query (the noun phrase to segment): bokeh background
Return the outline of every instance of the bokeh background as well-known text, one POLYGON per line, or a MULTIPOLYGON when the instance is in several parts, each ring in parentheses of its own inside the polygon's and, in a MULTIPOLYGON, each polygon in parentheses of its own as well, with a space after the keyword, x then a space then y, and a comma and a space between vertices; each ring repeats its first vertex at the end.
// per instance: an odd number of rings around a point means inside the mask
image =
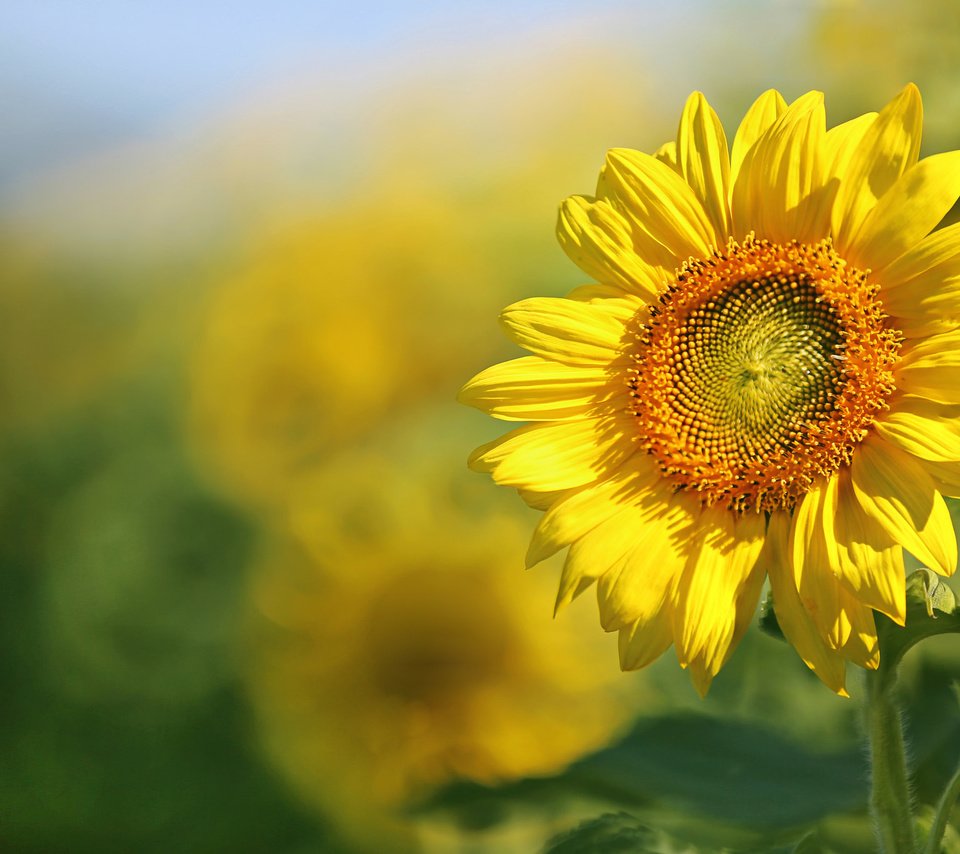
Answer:
MULTIPOLYGON (((456 389, 480 368, 517 354, 497 330, 498 309, 526 295, 559 295, 584 282, 553 241, 554 212, 564 195, 590 191, 607 147, 655 148, 673 136, 684 97, 702 88, 732 132, 748 103, 770 86, 792 98, 813 87, 826 90, 830 124, 881 106, 911 79, 922 88, 926 110, 925 153, 960 147, 960 7, 950 1, 602 2, 204 2, 10 0, 0 28, 0 789, 0 849, 19 852, 190 851, 381 852, 787 851, 813 828, 809 851, 871 852, 857 702, 830 695, 785 644, 755 629, 701 702, 670 654, 642 674, 618 673, 615 638, 603 635, 589 594, 553 620, 556 563, 523 573, 522 554, 537 513, 464 467, 468 450, 502 432, 501 425, 455 404, 456 389), (575 838, 567 830, 606 813, 575 838)), ((919 801, 931 804, 960 751, 957 705, 949 686, 960 673, 957 643, 930 641, 908 659, 905 680, 919 801)))

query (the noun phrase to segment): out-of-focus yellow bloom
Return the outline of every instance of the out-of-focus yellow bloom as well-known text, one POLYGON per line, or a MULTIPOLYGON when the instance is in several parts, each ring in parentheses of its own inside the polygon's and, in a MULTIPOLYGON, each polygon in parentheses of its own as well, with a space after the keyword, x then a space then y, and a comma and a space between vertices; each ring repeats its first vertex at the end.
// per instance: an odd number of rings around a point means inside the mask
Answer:
POLYGON ((570 545, 560 584, 558 607, 597 582, 601 622, 619 633, 622 667, 643 668, 672 645, 702 695, 733 651, 755 611, 763 579, 769 573, 779 623, 806 663, 835 691, 845 694, 845 661, 875 669, 880 659, 873 609, 902 624, 906 616, 903 547, 945 575, 957 568, 957 539, 942 495, 960 495, 960 332, 960 227, 931 233, 960 195, 960 151, 919 159, 922 113, 917 87, 909 86, 886 107, 826 131, 823 94, 812 91, 789 105, 772 89, 750 108, 729 147, 720 121, 700 92, 688 98, 675 139, 653 155, 623 148, 609 151, 594 197, 572 196, 561 207, 557 236, 570 258, 601 284, 579 288, 563 299, 533 298, 508 307, 500 318, 512 340, 534 353, 479 373, 463 390, 462 399, 504 420, 534 422, 476 450, 470 463, 546 510, 527 555, 532 565, 570 545))
POLYGON ((213 294, 192 365, 190 427, 201 464, 236 496, 258 506, 281 502, 294 483, 308 476, 339 447, 380 426, 386 416, 453 385, 457 366, 466 364, 477 340, 443 319, 444 309, 463 304, 463 294, 478 291, 484 265, 467 242, 451 228, 453 219, 442 205, 421 201, 404 204, 385 198, 379 207, 327 218, 313 218, 273 229, 213 294))
POLYGON ((342 825, 346 834, 372 844, 384 835, 412 842, 416 827, 400 821, 399 811, 436 787, 461 777, 488 783, 557 771, 582 754, 605 745, 629 718, 634 702, 608 658, 610 649, 584 639, 588 614, 574 612, 554 622, 541 597, 552 583, 547 573, 525 573, 515 559, 524 527, 508 516, 488 515, 480 522, 449 504, 450 493, 441 482, 432 497, 410 468, 350 457, 310 490, 321 509, 296 519, 302 532, 312 530, 307 520, 323 515, 329 523, 312 542, 290 538, 274 545, 255 574, 250 683, 267 749, 299 791, 342 825), (352 472, 347 491, 336 487, 346 469, 352 472))
POLYGON ((398 363, 391 350, 389 315, 370 292, 369 284, 324 257, 322 227, 312 223, 254 252, 249 264, 215 293, 192 370, 191 427, 204 464, 240 496, 271 499, 306 467, 316 466, 331 446, 369 425, 390 401, 398 363), (330 282, 344 283, 347 287, 332 287, 330 282))

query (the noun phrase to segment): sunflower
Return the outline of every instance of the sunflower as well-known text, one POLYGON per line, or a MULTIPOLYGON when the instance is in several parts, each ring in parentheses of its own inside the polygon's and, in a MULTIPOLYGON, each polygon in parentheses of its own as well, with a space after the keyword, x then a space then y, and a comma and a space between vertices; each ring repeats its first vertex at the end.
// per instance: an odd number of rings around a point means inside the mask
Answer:
POLYGON ((249 242, 220 270, 202 307, 196 344, 190 351, 189 395, 186 424, 197 463, 212 482, 232 498, 259 511, 284 505, 286 496, 341 447, 373 432, 387 415, 428 399, 437 384, 462 377, 468 362, 470 336, 427 335, 425 318, 449 297, 438 296, 422 311, 428 296, 449 281, 454 269, 471 268, 478 281, 485 275, 482 255, 454 230, 444 202, 426 198, 399 206, 386 190, 378 204, 343 213, 337 220, 317 214, 283 218, 249 242), (444 242, 444 253, 429 253, 427 235, 444 242), (379 225, 375 241, 370 242, 370 220, 375 216, 379 225))
MULTIPOLYGON (((345 453, 314 477, 302 503, 289 507, 289 526, 277 528, 252 575, 247 676, 267 755, 305 801, 321 809, 360 850, 430 850, 424 835, 441 832, 435 817, 412 817, 405 810, 440 787, 462 778, 490 784, 555 772, 620 735, 638 710, 657 702, 650 685, 641 692, 619 679, 606 636, 584 644, 592 614, 573 612, 570 624, 559 627, 537 603, 549 595, 550 579, 536 574, 518 578, 514 556, 525 540, 525 524, 501 512, 461 506, 469 487, 449 477, 450 465, 436 478, 434 463, 407 451, 388 456, 364 451, 345 453), (519 582, 527 584, 528 596, 510 596, 519 582)), ((462 850, 462 843, 432 850, 462 850)))
POLYGON ((904 550, 945 575, 957 564, 957 541, 943 496, 960 496, 960 223, 932 233, 960 194, 960 151, 919 158, 923 106, 917 89, 910 84, 884 108, 826 130, 823 93, 809 92, 788 105, 778 91, 767 91, 749 108, 729 148, 722 126, 702 93, 689 96, 675 138, 652 155, 623 148, 608 152, 594 197, 573 196, 561 204, 557 235, 568 257, 599 283, 578 288, 564 298, 532 298, 513 304, 500 317, 509 338, 533 353, 478 373, 461 391, 461 400, 503 420, 531 422, 474 451, 469 465, 520 491, 529 504, 545 511, 528 549, 529 566, 568 546, 557 599, 558 609, 596 582, 602 626, 618 633, 622 668, 642 668, 672 646, 703 695, 750 623, 767 576, 781 628, 808 666, 833 690, 844 695, 846 661, 872 669, 880 663, 874 610, 901 624, 905 621, 904 550))

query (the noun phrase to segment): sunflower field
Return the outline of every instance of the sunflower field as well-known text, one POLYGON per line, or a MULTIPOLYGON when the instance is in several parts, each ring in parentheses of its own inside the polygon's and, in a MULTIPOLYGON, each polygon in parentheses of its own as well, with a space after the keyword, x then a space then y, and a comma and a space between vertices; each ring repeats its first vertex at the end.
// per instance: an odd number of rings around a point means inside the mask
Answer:
POLYGON ((290 854, 766 854, 960 854, 960 583, 956 579, 960 486, 960 11, 946 0, 599 2, 280 4, 43 3, 11 5, 0 78, 8 104, 0 160, 0 850, 14 852, 286 852, 290 854))

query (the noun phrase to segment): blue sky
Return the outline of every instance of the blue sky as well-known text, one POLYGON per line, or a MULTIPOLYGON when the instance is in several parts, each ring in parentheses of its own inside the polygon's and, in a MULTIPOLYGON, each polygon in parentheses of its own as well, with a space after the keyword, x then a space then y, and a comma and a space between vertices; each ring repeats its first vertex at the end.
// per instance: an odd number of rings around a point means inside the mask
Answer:
POLYGON ((5 116, 0 135, 0 188, 20 177, 115 141, 200 119, 205 113, 242 101, 248 91, 295 75, 298 69, 369 65, 411 44, 429 45, 496 36, 583 7, 575 2, 532 0, 517 2, 329 2, 241 0, 200 0, 196 3, 125 0, 7 0, 0 30, 0 102, 5 116))
POLYGON ((743 78, 743 88, 754 95, 793 73, 780 45, 801 27, 806 2, 789 0, 767 3, 733 0, 719 9, 707 0, 530 0, 461 0, 308 2, 304 0, 198 0, 191 2, 144 0, 6 0, 0 38, 0 194, 42 172, 121 142, 183 131, 304 74, 323 76, 338 85, 389 75, 403 62, 435 63, 439 74, 451 56, 468 63, 478 45, 504 38, 522 46, 523 34, 574 20, 574 29, 598 19, 602 27, 581 37, 638 57, 658 78, 653 84, 677 100, 692 89, 743 78), (755 38, 757 31, 776 37, 755 38))

